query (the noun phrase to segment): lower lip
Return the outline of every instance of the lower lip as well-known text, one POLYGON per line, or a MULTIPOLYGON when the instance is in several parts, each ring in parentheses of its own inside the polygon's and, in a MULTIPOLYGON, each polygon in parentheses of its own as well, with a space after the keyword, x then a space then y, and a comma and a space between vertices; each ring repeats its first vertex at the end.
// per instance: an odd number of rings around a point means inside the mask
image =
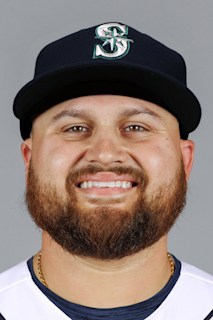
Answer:
POLYGON ((135 188, 131 187, 132 188, 100 188, 92 187, 90 188, 78 188, 78 190, 79 190, 85 194, 95 195, 99 196, 107 196, 123 194, 127 193, 135 188))

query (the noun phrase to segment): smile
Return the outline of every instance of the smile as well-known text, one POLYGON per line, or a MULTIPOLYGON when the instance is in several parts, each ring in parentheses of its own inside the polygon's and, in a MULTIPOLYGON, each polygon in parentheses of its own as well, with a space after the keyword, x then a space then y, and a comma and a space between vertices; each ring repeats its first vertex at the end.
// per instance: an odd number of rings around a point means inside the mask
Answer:
POLYGON ((130 181, 84 181, 79 184, 79 187, 83 189, 94 188, 121 188, 125 189, 133 187, 134 183, 130 181))

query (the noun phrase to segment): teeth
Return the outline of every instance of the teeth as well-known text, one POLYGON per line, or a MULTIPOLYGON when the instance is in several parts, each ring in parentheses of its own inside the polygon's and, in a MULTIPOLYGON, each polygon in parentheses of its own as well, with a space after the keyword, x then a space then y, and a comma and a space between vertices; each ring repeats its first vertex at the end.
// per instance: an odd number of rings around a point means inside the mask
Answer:
POLYGON ((80 184, 80 188, 85 188, 83 189, 95 187, 98 188, 131 188, 132 186, 132 182, 128 181, 110 181, 106 182, 102 181, 101 182, 95 181, 85 181, 80 184))
POLYGON ((122 186, 122 182, 120 181, 116 181, 115 183, 115 187, 121 187, 122 186))
POLYGON ((88 188, 91 188, 93 184, 92 185, 92 181, 89 181, 88 184, 88 188))

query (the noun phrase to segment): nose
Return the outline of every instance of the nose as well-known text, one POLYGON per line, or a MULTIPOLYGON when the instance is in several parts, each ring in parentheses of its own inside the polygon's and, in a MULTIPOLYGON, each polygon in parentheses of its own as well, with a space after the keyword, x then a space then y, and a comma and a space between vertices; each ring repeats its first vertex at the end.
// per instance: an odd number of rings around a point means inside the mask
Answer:
POLYGON ((86 161, 92 163, 98 163, 107 166, 114 163, 116 164, 120 163, 120 164, 125 162, 126 161, 128 157, 127 153, 124 149, 122 142, 116 135, 110 135, 105 133, 93 140, 93 142, 92 142, 87 150, 85 157, 86 157, 86 161))

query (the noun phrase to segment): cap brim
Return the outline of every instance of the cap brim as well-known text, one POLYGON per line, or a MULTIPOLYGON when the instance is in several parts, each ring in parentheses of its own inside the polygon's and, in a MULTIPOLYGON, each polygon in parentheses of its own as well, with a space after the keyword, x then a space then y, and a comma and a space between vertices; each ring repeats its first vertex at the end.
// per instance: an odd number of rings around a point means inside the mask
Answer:
POLYGON ((187 139, 189 133, 193 131, 198 126, 201 115, 201 110, 199 102, 193 93, 185 86, 180 82, 171 78, 164 74, 145 68, 139 68, 138 66, 122 64, 99 64, 93 65, 81 65, 67 69, 61 69, 56 72, 45 74, 36 79, 36 78, 23 87, 17 95, 14 101, 14 113, 16 117, 20 119, 21 133, 23 139, 28 138, 30 133, 33 119, 38 115, 53 106, 63 101, 73 98, 83 96, 99 94, 111 94, 129 96, 143 99, 158 104, 173 114, 179 121, 181 137, 187 139))

